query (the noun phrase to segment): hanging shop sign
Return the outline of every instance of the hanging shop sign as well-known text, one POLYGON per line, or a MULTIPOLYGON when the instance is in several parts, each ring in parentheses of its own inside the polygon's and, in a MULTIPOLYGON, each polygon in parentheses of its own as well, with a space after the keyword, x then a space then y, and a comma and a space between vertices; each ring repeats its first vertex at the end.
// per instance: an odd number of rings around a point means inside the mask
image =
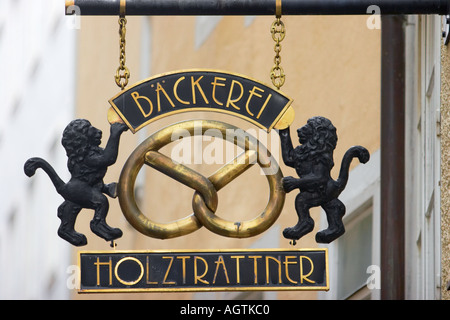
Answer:
POLYGON ((288 116, 292 114, 292 110, 285 114, 293 101, 280 92, 252 79, 236 74, 225 72, 209 70, 190 70, 165 74, 145 80, 121 92, 110 100, 110 104, 132 131, 135 132, 154 121, 177 113, 197 111, 216 112, 230 114, 246 120, 259 127, 269 131, 274 128, 284 115, 288 116))
POLYGON ((281 62, 281 43, 285 37, 286 30, 281 18, 281 0, 275 0, 276 18, 271 27, 275 56, 270 75, 274 89, 249 77, 224 71, 201 69, 175 71, 155 76, 128 87, 130 72, 126 65, 126 0, 120 0, 119 34, 120 38, 120 56, 115 81, 121 91, 111 99, 107 117, 110 124, 110 134, 105 147, 101 147, 102 132, 85 119, 77 119, 69 122, 62 135, 62 144, 68 158, 67 166, 71 176, 67 182, 63 181, 48 161, 38 157, 28 159, 24 166, 24 173, 31 178, 39 168, 49 176, 56 190, 65 199, 56 211, 61 224, 57 231, 59 236, 74 246, 80 247, 87 245, 87 237, 75 230, 77 217, 82 209, 94 210, 94 216, 90 223, 90 230, 97 236, 110 243, 114 250, 109 252, 85 251, 79 253, 80 293, 103 292, 270 290, 329 290, 327 249, 282 249, 240 250, 115 251, 116 241, 123 236, 122 230, 108 225, 106 221, 110 205, 108 198, 118 199, 123 216, 135 230, 148 237, 159 239, 168 239, 184 236, 204 227, 211 232, 224 237, 245 238, 257 236, 270 228, 282 214, 287 192, 297 191, 295 210, 298 216, 298 224, 284 229, 283 235, 292 245, 315 228, 309 210, 313 207, 322 207, 327 217, 328 227, 316 234, 316 243, 330 243, 346 232, 341 218, 345 213, 345 205, 337 198, 346 186, 351 162, 356 158, 363 164, 371 158, 366 148, 357 145, 347 150, 342 160, 339 177, 334 181, 330 173, 334 165, 333 153, 337 143, 336 129, 329 119, 319 116, 310 118, 297 132, 299 145, 295 147, 290 135, 290 127, 294 120, 293 101, 280 90, 286 78, 281 62), (136 147, 124 164, 117 182, 104 183, 107 170, 117 161, 121 136, 128 131, 135 133, 151 123, 184 112, 213 112, 233 115, 269 132, 276 129, 280 139, 282 159, 285 165, 294 169, 298 177, 284 176, 277 161, 261 142, 241 129, 226 123, 209 119, 194 119, 177 123, 158 129, 136 147), (159 223, 150 219, 148 212, 143 212, 135 198, 137 176, 144 165, 160 172, 192 189, 192 212, 181 219, 167 223, 159 223), (165 155, 161 150, 167 145, 181 138, 174 134, 178 129, 190 136, 205 135, 220 138, 237 146, 242 152, 211 175, 207 176, 165 155), (267 178, 269 190, 269 199, 265 208, 251 219, 243 221, 227 221, 216 212, 220 199, 219 192, 256 163, 267 178))
POLYGON ((107 292, 159 292, 182 291, 219 291, 278 290, 329 290, 328 271, 328 256, 327 249, 293 250, 247 250, 183 251, 105 252, 79 252, 80 280, 80 293, 107 292))

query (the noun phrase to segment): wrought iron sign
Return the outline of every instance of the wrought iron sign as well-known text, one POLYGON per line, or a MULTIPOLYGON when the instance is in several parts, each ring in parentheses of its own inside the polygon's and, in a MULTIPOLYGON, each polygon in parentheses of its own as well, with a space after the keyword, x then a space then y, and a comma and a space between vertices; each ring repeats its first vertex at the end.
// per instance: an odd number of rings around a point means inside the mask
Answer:
POLYGON ((338 198, 347 185, 350 164, 354 157, 362 163, 369 161, 370 156, 368 150, 361 146, 351 147, 344 155, 341 165, 339 177, 336 181, 331 178, 330 172, 334 165, 333 152, 337 143, 337 137, 336 130, 331 121, 323 117, 313 117, 302 127, 296 131, 301 146, 293 148, 289 129, 280 130, 281 145, 283 160, 286 165, 295 169, 299 178, 289 177, 283 178, 283 187, 286 192, 290 192, 296 189, 300 191, 295 200, 295 207, 299 220, 295 226, 287 228, 283 231, 284 237, 296 241, 313 230, 314 222, 309 213, 310 208, 320 206, 326 213, 328 224, 328 229, 316 233, 316 242, 321 243, 330 243, 345 233, 345 229, 342 220, 345 213, 345 206, 338 198))
MULTIPOLYGON (((120 63, 114 78, 121 91, 109 100, 111 107, 106 114, 110 125, 110 135, 105 148, 100 147, 102 132, 83 119, 73 120, 63 132, 62 143, 66 151, 71 179, 67 182, 62 181, 48 162, 41 158, 31 158, 25 163, 24 172, 31 178, 39 167, 46 172, 64 201, 56 212, 61 221, 58 235, 75 246, 85 246, 88 238, 74 229, 77 216, 83 208, 94 210, 94 217, 90 224, 92 232, 115 246, 114 241, 122 236, 122 230, 105 224, 109 208, 108 198, 118 198, 123 215, 137 231, 149 237, 167 239, 183 236, 204 227, 214 233, 225 237, 246 238, 261 234, 273 225, 282 213, 286 192, 299 191, 294 204, 299 220, 296 226, 284 229, 283 235, 293 244, 312 230, 314 222, 308 214, 311 207, 320 206, 326 211, 329 227, 316 235, 316 242, 329 243, 342 235, 345 230, 342 221, 346 206, 337 199, 347 183, 350 162, 356 157, 363 163, 369 161, 369 152, 362 146, 351 147, 342 160, 340 175, 336 181, 330 178, 330 171, 334 164, 333 151, 337 142, 336 129, 328 118, 312 117, 297 133, 300 145, 294 148, 290 136, 290 127, 294 119, 293 101, 280 90, 286 78, 281 62, 281 42, 287 32, 281 18, 281 0, 275 0, 275 20, 271 27, 275 56, 270 76, 274 89, 260 82, 239 74, 223 71, 203 69, 174 71, 155 76, 128 87, 130 72, 126 66, 125 38, 126 34, 126 1, 119 0, 120 63), (195 119, 178 123, 159 129, 139 145, 131 154, 122 169, 118 182, 105 184, 103 180, 109 166, 115 163, 119 150, 120 136, 129 129, 133 133, 158 120, 180 112, 204 111, 231 114, 267 131, 279 130, 284 165, 294 168, 299 178, 285 177, 275 159, 255 137, 241 134, 239 128, 226 123, 205 119, 195 119), (137 175, 144 164, 193 189, 192 212, 182 219, 166 224, 157 223, 149 219, 137 205, 134 194, 137 175), (172 142, 173 133, 181 129, 192 135, 208 135, 212 131, 221 133, 223 138, 239 146, 243 153, 208 177, 179 163, 160 152, 161 148, 172 142), (254 164, 258 164, 264 172, 269 186, 269 200, 264 210, 248 221, 227 221, 215 213, 219 202, 219 191, 254 164), (234 135, 227 135, 227 131, 233 131, 234 135)), ((327 249, 298 250, 292 249, 240 250, 195 251, 185 250, 165 252, 159 251, 143 251, 79 252, 79 263, 81 270, 81 292, 131 291, 304 290, 329 290, 327 249)), ((88 1, 69 1, 71 5, 78 3, 88 6, 88 1)))
POLYGON ((39 167, 46 172, 55 186, 56 190, 65 200, 58 208, 57 214, 61 221, 58 231, 59 236, 75 246, 83 246, 87 244, 86 236, 75 231, 75 223, 78 215, 83 208, 96 210, 90 225, 92 232, 109 242, 122 237, 122 231, 117 228, 112 228, 106 224, 106 219, 109 208, 109 202, 105 195, 113 198, 117 197, 117 183, 104 184, 103 180, 108 168, 116 162, 119 146, 119 140, 122 133, 128 129, 124 124, 116 123, 111 125, 111 133, 106 148, 99 147, 101 142, 102 132, 91 125, 90 121, 83 119, 77 119, 68 124, 63 133, 62 142, 68 157, 68 169, 72 178, 66 183, 60 178, 53 168, 46 160, 37 157, 27 160, 24 166, 25 174, 31 178, 39 167))

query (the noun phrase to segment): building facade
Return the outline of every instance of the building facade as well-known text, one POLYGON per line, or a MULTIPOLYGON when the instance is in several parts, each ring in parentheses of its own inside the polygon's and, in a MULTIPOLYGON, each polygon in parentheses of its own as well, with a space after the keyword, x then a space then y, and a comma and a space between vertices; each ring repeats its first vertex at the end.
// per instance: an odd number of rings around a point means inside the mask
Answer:
MULTIPOLYGON (((328 247, 330 291, 326 292, 311 291, 184 293, 155 293, 79 295, 72 282, 79 248, 72 248, 55 234, 59 224, 56 210, 61 201, 48 178, 39 172, 31 179, 23 175, 23 163, 28 157, 39 156, 48 159, 64 179, 68 178, 65 153, 59 141, 66 123, 75 118, 84 118, 103 131, 103 144, 109 135, 108 100, 120 91, 113 79, 119 63, 118 17, 63 17, 64 8, 49 0, 45 2, 53 9, 51 19, 43 19, 39 4, 32 8, 23 1, 0 2, 0 19, 0 57, 8 60, 10 78, 0 89, 6 116, 0 124, 0 151, 13 156, 3 159, 1 193, 3 209, 0 221, 0 282, 7 284, 0 289, 0 298, 87 299, 105 298, 172 299, 383 299, 383 281, 386 240, 383 233, 385 214, 383 203, 387 183, 382 179, 384 147, 381 138, 383 116, 381 112, 383 81, 381 71, 383 66, 381 20, 378 15, 352 16, 283 16, 287 37, 282 41, 281 64, 286 74, 286 81, 281 90, 294 101, 295 118, 291 126, 292 134, 310 118, 319 115, 329 118, 337 128, 338 142, 334 155, 333 178, 337 177, 343 155, 353 145, 365 145, 372 157, 367 164, 352 163, 348 185, 340 198, 346 206, 346 233, 330 245, 318 245, 313 236, 327 225, 325 213, 316 208, 310 210, 315 223, 314 231, 297 242, 296 248, 328 247), (37 268, 25 278, 20 276, 31 264, 37 268)), ((397 299, 448 299, 447 287, 449 263, 448 236, 448 166, 445 161, 449 147, 448 102, 449 84, 448 47, 442 39, 442 16, 402 16, 404 43, 404 101, 404 139, 404 200, 404 221, 398 231, 404 238, 404 252, 399 252, 399 261, 405 265, 399 279, 393 279, 404 289, 397 299)), ((270 85, 270 71, 274 62, 274 43, 269 29, 275 17, 257 16, 161 16, 157 17, 127 17, 126 64, 131 73, 130 85, 152 76, 178 70, 197 69, 222 70, 247 76, 270 85)), ((107 222, 112 226, 121 228, 125 235, 117 241, 117 250, 229 249, 258 248, 291 248, 289 241, 282 236, 283 228, 296 224, 295 191, 287 194, 282 215, 269 230, 259 236, 246 239, 225 238, 203 228, 185 237, 163 240, 149 238, 136 231, 123 216, 117 199, 111 199, 107 222)), ((146 216, 159 222, 167 222, 182 218, 192 212, 192 190, 148 167, 140 171, 135 191, 138 204, 146 216)), ((219 192, 218 216, 235 221, 250 219, 263 210, 269 196, 265 178, 255 166, 219 192)), ((201 112, 179 114, 158 120, 135 134, 128 131, 122 135, 118 159, 105 176, 105 183, 117 181, 126 159, 144 139, 161 128, 186 119, 206 119, 223 121, 247 130, 255 130, 248 122, 229 115, 201 112)), ((75 227, 89 239, 83 250, 111 250, 110 244, 94 235, 88 227, 94 211, 82 210, 75 227)), ((225 163, 207 161, 201 154, 201 161, 187 166, 206 175, 212 173, 225 163)), ((256 130, 259 139, 279 152, 279 139, 256 130)), ((295 176, 294 170, 284 165, 280 154, 275 153, 284 176, 295 176)), ((218 141, 203 139, 201 151, 218 141)), ((175 142, 161 151, 172 156, 175 142)))

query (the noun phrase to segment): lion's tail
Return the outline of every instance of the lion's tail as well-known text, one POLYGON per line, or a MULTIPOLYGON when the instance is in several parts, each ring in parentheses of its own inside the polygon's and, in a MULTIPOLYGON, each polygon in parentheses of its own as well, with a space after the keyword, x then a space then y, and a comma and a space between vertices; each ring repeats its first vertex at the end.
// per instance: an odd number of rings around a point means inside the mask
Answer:
POLYGON ((25 174, 29 177, 33 176, 38 168, 42 169, 47 173, 55 187, 58 193, 62 194, 61 193, 65 185, 65 183, 58 175, 52 166, 45 160, 41 158, 31 158, 27 160, 24 166, 24 170, 25 174))
POLYGON ((342 161, 339 176, 337 180, 337 185, 340 193, 344 189, 348 181, 349 172, 349 168, 353 158, 358 158, 361 163, 365 163, 369 161, 370 155, 367 149, 361 146, 353 146, 345 153, 342 161))

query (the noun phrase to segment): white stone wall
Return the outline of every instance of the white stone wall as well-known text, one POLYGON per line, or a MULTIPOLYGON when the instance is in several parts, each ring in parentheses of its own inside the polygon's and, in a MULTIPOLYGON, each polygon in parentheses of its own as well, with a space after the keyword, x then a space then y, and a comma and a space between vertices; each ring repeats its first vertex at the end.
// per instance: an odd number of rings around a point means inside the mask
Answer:
POLYGON ((76 53, 76 40, 77 30, 64 14, 64 1, 54 0, 0 0, 0 186, 0 299, 69 299, 69 291, 66 285, 67 274, 66 270, 70 263, 70 246, 56 235, 59 222, 56 213, 57 208, 63 199, 56 193, 49 179, 43 171, 38 171, 32 179, 26 177, 23 171, 23 165, 28 158, 38 156, 48 160, 65 181, 68 177, 65 152, 60 143, 62 131, 67 123, 74 117, 75 99, 76 53))

